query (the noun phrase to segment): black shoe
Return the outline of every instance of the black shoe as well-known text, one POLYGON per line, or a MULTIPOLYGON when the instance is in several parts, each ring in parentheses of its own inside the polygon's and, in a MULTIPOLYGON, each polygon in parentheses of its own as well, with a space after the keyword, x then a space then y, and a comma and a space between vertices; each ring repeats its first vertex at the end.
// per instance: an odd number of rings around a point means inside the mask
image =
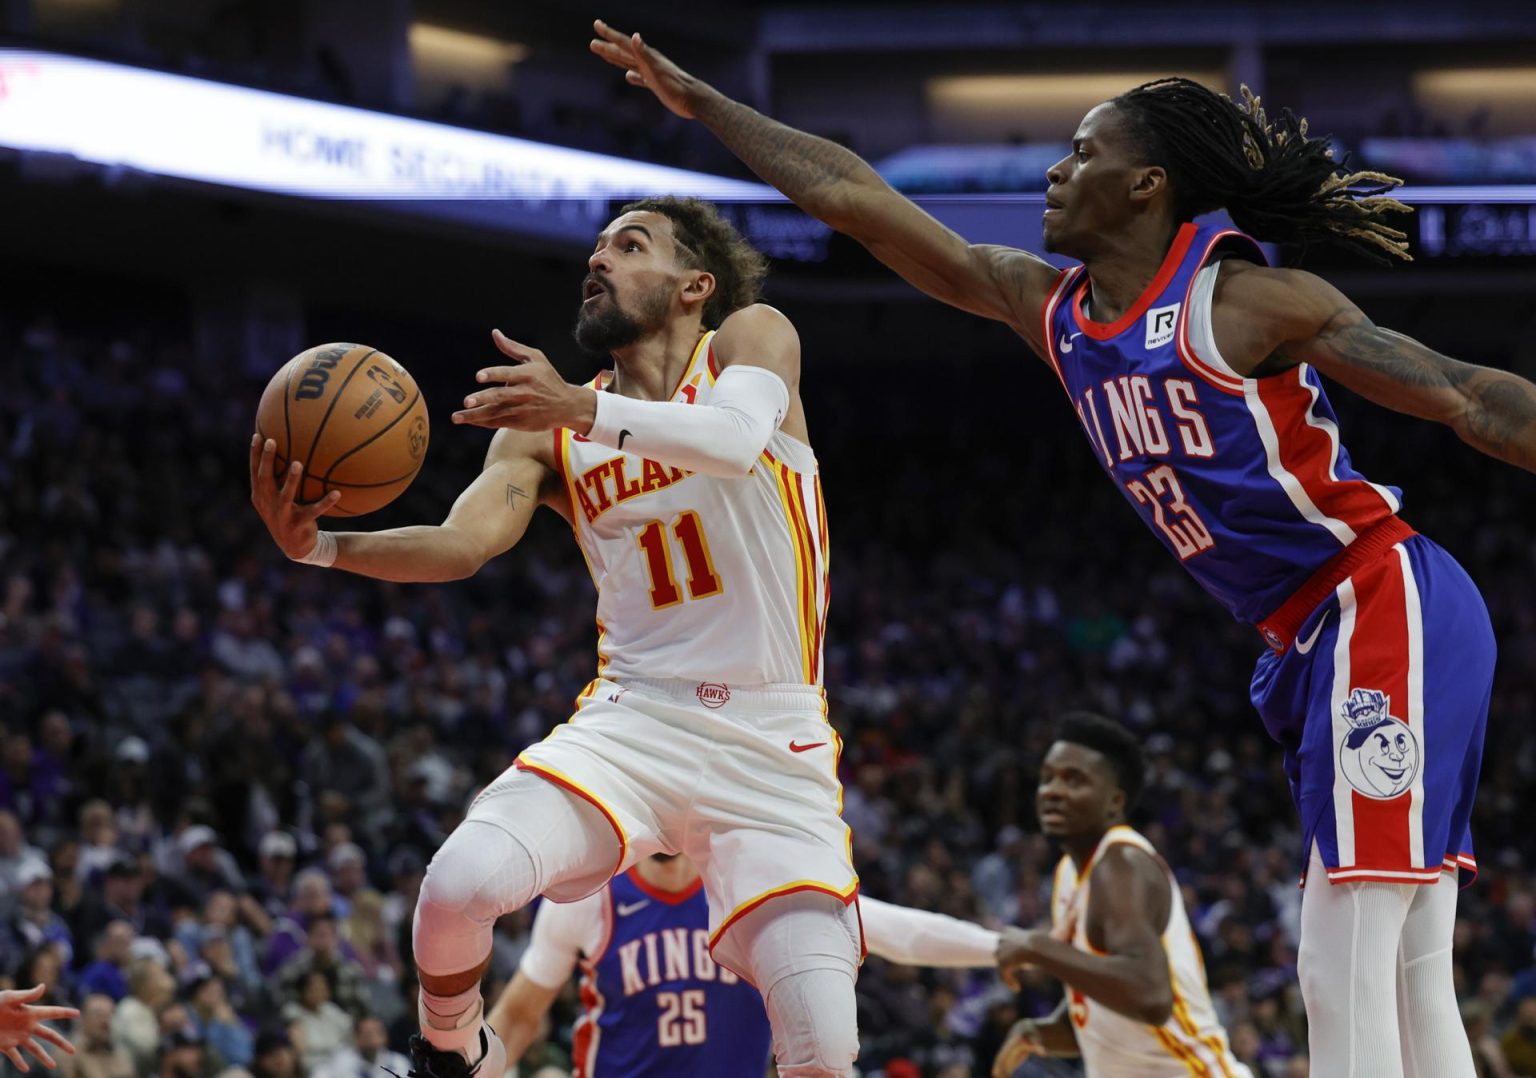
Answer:
MULTIPOLYGON (((426 1037, 416 1033, 409 1038, 408 1047, 411 1065, 406 1078, 468 1078, 478 1072, 491 1054, 493 1049, 488 1032, 489 1027, 482 1023, 476 1061, 471 1065, 460 1052, 437 1049, 426 1037)), ((502 1078, 498 1074, 485 1074, 482 1078, 502 1078)), ((501 1047, 498 1040, 496 1047, 501 1047)))

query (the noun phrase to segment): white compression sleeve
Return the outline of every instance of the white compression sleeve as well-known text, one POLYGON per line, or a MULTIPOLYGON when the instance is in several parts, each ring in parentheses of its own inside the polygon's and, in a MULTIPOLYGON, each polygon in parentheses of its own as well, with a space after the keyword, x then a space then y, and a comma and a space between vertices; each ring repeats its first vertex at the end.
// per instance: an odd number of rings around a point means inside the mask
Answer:
POLYGON ((902 907, 861 896, 859 902, 867 947, 872 954, 900 964, 930 967, 990 967, 994 965, 999 935, 979 925, 941 914, 902 907))
POLYGON ((724 369, 716 381, 707 405, 638 400, 613 393, 598 391, 595 422, 586 437, 599 444, 632 452, 668 465, 703 474, 724 477, 746 476, 789 410, 789 390, 781 377, 769 369, 735 364, 724 369))

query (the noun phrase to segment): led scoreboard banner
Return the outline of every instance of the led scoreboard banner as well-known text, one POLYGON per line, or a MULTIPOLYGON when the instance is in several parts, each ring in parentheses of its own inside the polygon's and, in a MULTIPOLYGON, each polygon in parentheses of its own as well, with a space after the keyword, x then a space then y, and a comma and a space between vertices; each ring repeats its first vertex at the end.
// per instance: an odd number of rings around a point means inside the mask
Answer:
POLYGON ((777 200, 776 193, 758 184, 286 95, 35 50, 0 49, 0 146, 203 183, 312 198, 362 200, 536 234, 589 241, 613 202, 649 194, 693 195, 723 202, 777 200))
MULTIPOLYGON (((692 195, 716 201, 759 249, 774 257, 817 262, 827 257, 830 232, 761 184, 245 87, 37 50, 0 47, 0 148, 203 184, 322 200, 346 200, 389 211, 586 246, 622 201, 650 194, 692 195)), ((986 189, 1009 178, 1019 183, 1057 151, 1043 144, 1027 147, 925 146, 894 156, 881 169, 943 223, 972 240, 1039 250, 1043 191, 994 192, 986 189)), ((1420 209, 1408 225, 1417 256, 1427 260, 1536 257, 1536 184, 1498 186, 1407 186, 1394 194, 1420 209)))

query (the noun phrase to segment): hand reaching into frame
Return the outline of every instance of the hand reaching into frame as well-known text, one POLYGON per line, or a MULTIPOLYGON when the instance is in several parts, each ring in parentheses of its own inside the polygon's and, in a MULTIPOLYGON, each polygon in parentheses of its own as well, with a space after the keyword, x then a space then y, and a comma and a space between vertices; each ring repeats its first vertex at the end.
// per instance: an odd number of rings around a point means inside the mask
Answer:
POLYGON ((29 989, 0 991, 0 1051, 19 1071, 27 1072, 31 1069, 23 1054, 23 1049, 48 1069, 55 1069, 58 1065, 39 1041, 47 1041, 69 1054, 75 1054, 75 1048, 61 1033, 44 1025, 44 1022, 78 1018, 79 1011, 71 1007, 32 1004, 44 994, 45 985, 38 984, 29 989))
POLYGON ((702 84, 658 51, 647 46, 639 33, 626 35, 596 19, 593 31, 598 35, 589 44, 591 51, 614 66, 625 69, 627 81, 633 85, 650 89, 669 110, 686 119, 695 118, 687 100, 702 84))

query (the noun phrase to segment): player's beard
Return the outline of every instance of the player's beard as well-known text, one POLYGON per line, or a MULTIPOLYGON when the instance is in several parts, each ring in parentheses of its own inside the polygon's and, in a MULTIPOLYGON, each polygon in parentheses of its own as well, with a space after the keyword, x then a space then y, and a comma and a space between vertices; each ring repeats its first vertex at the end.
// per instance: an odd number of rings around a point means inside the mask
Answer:
POLYGON ((594 305, 585 303, 579 308, 573 336, 580 347, 591 354, 606 355, 637 342, 643 335, 663 325, 670 306, 672 286, 666 283, 638 297, 635 314, 624 311, 611 288, 607 295, 607 302, 594 305))

